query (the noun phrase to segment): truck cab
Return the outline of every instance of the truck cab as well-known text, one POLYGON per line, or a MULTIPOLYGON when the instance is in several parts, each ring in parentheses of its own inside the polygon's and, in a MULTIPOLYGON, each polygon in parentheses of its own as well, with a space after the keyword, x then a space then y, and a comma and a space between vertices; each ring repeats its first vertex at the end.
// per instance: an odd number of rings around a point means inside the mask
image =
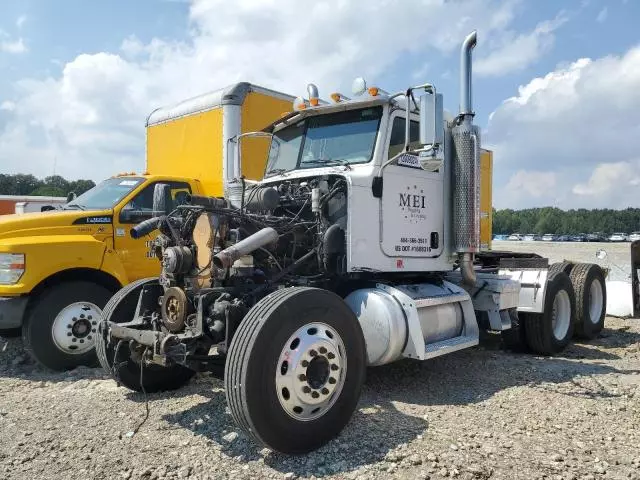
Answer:
POLYGON ((133 281, 158 274, 161 268, 149 253, 149 246, 155 235, 134 240, 128 233, 132 226, 153 216, 153 194, 156 183, 168 184, 171 189, 171 203, 176 206, 184 202, 187 194, 202 194, 199 180, 177 177, 142 175, 119 175, 105 180, 56 211, 0 216, 0 330, 22 328, 26 347, 36 360, 52 368, 61 369, 92 362, 95 332, 101 310, 115 291, 133 281))

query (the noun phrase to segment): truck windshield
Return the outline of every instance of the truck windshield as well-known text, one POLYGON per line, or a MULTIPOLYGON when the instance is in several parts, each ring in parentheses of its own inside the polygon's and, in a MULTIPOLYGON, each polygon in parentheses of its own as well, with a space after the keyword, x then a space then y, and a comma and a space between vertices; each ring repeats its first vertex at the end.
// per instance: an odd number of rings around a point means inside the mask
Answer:
POLYGON ((100 183, 64 206, 65 209, 94 210, 103 210, 112 208, 130 192, 139 185, 145 179, 138 177, 121 177, 108 179, 100 183))
POLYGON ((330 165, 345 165, 371 162, 382 113, 382 106, 345 111, 309 117, 275 133, 272 143, 267 164, 266 175, 273 175, 296 169, 320 167, 330 165))

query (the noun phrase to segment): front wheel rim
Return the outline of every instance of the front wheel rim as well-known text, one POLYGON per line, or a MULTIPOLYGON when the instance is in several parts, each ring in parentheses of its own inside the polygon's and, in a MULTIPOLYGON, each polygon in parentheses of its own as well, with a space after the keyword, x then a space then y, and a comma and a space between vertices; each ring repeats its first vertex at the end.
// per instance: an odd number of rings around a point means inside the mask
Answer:
POLYGON ((561 290, 556 295, 553 303, 551 315, 552 317, 552 326, 554 337, 560 341, 566 337, 571 321, 571 304, 569 295, 565 290, 561 290))
POLYGON ((335 329, 323 323, 313 322, 300 327, 283 346, 277 363, 275 383, 278 398, 283 409, 293 418, 300 421, 309 421, 317 419, 327 413, 340 395, 345 382, 347 366, 346 352, 343 341, 335 329))
POLYGON ((55 346, 66 354, 79 355, 86 353, 94 348, 98 325, 102 315, 101 309, 94 304, 89 302, 75 302, 62 309, 55 318, 52 327, 52 335, 55 346))
POLYGON ((598 324, 601 318, 604 301, 603 289, 600 280, 594 280, 591 284, 589 291, 589 319, 592 324, 598 324))

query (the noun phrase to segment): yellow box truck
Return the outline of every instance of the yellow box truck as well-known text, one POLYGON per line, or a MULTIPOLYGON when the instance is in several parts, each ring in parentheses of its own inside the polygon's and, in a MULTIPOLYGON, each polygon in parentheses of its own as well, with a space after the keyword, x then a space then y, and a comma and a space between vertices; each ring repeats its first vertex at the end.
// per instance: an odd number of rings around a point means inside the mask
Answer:
MULTIPOLYGON (((36 361, 50 368, 60 370, 92 364, 96 361, 94 348, 97 324, 103 307, 114 292, 125 285, 139 279, 160 274, 160 264, 148 251, 154 236, 135 239, 128 233, 132 226, 152 216, 154 186, 159 183, 169 184, 173 206, 183 202, 187 194, 222 196, 222 181, 227 149, 232 139, 244 132, 260 130, 291 109, 294 97, 247 83, 240 83, 152 112, 147 121, 147 170, 142 174, 120 174, 104 181, 65 205, 62 211, 0 216, 0 330, 21 328, 26 349, 36 361)), ((251 143, 243 152, 243 157, 253 159, 243 166, 243 173, 250 179, 261 179, 267 154, 258 143, 251 143)))
POLYGON ((480 158, 480 245, 482 250, 491 250, 492 232, 492 215, 493 211, 492 204, 492 182, 493 160, 493 152, 482 148, 480 158))

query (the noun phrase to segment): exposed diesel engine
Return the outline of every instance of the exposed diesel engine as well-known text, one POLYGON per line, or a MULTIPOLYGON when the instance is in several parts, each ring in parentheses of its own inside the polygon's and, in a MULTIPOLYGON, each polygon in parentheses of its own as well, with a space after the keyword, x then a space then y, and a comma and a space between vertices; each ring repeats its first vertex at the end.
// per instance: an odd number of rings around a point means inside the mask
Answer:
POLYGON ((147 296, 142 295, 136 318, 129 326, 144 331, 138 342, 129 342, 129 349, 139 351, 146 361, 166 365, 184 365, 196 370, 202 368, 211 347, 217 347, 217 354, 225 354, 234 332, 245 314, 256 302, 279 286, 326 286, 344 272, 346 263, 345 235, 347 219, 347 181, 344 177, 327 175, 319 178, 294 179, 274 184, 245 184, 237 196, 239 201, 193 196, 189 197, 189 202, 165 216, 156 217, 134 227, 130 233, 135 237, 140 237, 157 228, 160 232, 153 243, 153 253, 162 263, 162 272, 156 284, 144 286, 155 293, 147 296), (159 287, 164 291, 156 302, 159 287))

